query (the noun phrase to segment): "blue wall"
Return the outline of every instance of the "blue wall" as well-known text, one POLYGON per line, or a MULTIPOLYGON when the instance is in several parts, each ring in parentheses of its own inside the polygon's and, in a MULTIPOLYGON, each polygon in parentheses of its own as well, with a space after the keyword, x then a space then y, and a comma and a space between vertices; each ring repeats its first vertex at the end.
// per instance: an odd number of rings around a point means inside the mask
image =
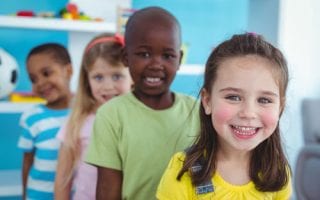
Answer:
POLYGON ((18 169, 21 167, 22 161, 22 152, 17 149, 17 141, 19 134, 19 129, 17 125, 19 121, 20 115, 21 114, 0 114, 0 121, 3 122, 12 122, 10 123, 1 123, 1 130, 0 148, 1 146, 0 155, 0 170, 7 169, 18 169))
POLYGON ((180 22, 182 29, 183 42, 189 45, 189 54, 187 59, 187 63, 198 64, 206 63, 205 62, 211 50, 220 42, 235 33, 246 31, 248 26, 249 10, 249 0, 203 0, 160 0, 132 0, 132 7, 138 9, 148 6, 160 6, 168 10, 174 14, 180 22))

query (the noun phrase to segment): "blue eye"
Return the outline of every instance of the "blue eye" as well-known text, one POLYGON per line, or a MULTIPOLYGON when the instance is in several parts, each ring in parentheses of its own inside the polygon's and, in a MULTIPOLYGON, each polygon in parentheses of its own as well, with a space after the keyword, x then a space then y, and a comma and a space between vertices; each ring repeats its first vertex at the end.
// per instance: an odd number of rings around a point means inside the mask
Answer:
POLYGON ((117 81, 123 78, 123 75, 121 74, 114 74, 113 76, 112 74, 112 79, 113 81, 117 81))
POLYGON ((241 101, 241 100, 240 96, 236 95, 231 95, 224 97, 228 100, 233 101, 241 101))
POLYGON ((265 104, 272 103, 272 100, 268 99, 269 98, 261 97, 263 98, 259 98, 258 101, 260 103, 265 104))
POLYGON ((95 75, 93 78, 98 81, 102 81, 104 77, 102 76, 104 75, 97 74, 99 75, 95 75))

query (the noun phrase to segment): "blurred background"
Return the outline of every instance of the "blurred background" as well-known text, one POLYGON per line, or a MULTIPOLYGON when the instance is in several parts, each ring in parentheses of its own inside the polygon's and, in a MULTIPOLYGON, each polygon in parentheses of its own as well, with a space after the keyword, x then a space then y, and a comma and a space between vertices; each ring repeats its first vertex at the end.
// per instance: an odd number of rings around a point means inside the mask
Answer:
MULTIPOLYGON (((316 0, 199 0, 94 0, 87 1, 83 0, 69 1, 65 0, 0 0, 0 47, 13 56, 16 60, 19 68, 18 81, 14 93, 30 93, 31 85, 26 72, 25 60, 30 49, 36 45, 46 42, 58 42, 66 46, 70 51, 75 72, 72 81, 72 87, 75 91, 82 53, 85 45, 92 37, 102 32, 116 33, 118 24, 124 23, 118 20, 126 14, 119 14, 121 9, 138 9, 148 6, 160 6, 172 12, 180 21, 182 28, 183 45, 186 57, 178 74, 172 86, 173 90, 186 93, 197 97, 202 81, 202 74, 204 65, 209 54, 216 45, 236 33, 253 32, 264 35, 266 39, 279 48, 286 56, 290 72, 290 80, 287 101, 287 106, 281 121, 281 125, 286 151, 293 170, 295 170, 296 160, 299 151, 304 144, 303 140, 301 110, 301 101, 306 98, 320 98, 320 73, 318 73, 319 63, 320 41, 319 37, 320 33, 320 2, 316 0), (78 10, 90 18, 72 20, 66 15, 62 16, 61 12, 69 3, 77 5, 78 10), (33 15, 26 20, 17 19, 17 15, 33 15), (48 17, 58 21, 43 21, 48 17), (63 20, 55 18, 66 18, 63 20)), ((19 133, 18 126, 18 120, 21 112, 28 107, 30 103, 12 102, 9 96, 0 100, 0 121, 1 125, 0 140, 0 199, 18 199, 21 193, 20 184, 20 172, 22 156, 16 145, 19 133)))

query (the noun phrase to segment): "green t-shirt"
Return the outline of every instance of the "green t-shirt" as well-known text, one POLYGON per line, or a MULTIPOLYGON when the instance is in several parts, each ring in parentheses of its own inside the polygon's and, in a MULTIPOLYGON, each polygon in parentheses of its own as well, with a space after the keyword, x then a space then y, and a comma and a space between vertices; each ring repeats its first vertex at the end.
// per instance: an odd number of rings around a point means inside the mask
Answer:
POLYGON ((156 190, 162 175, 170 159, 176 152, 181 151, 191 145, 199 131, 199 119, 198 114, 199 104, 191 97, 175 93, 175 102, 170 108, 163 110, 154 110, 146 106, 141 102, 131 93, 113 99, 99 108, 95 120, 93 132, 86 157, 87 162, 95 165, 113 169, 121 170, 123 172, 122 199, 138 200, 155 199, 156 190))

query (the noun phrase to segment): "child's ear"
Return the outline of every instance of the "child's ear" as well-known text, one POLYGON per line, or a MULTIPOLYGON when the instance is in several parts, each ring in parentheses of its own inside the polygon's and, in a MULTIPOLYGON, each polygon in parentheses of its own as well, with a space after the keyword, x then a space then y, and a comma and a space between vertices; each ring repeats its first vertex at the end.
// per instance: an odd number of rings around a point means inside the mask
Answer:
POLYGON ((67 75, 70 80, 71 78, 73 73, 73 69, 71 64, 67 64, 66 67, 67 75))
POLYGON ((129 66, 128 62, 129 64, 128 60, 128 56, 126 47, 125 46, 122 50, 121 57, 122 61, 124 65, 124 66, 128 67, 129 66))
POLYGON ((182 59, 184 54, 182 50, 180 50, 179 55, 180 53, 179 63, 179 67, 181 65, 182 59))
POLYGON ((204 87, 201 92, 201 100, 203 108, 204 108, 205 114, 210 115, 212 113, 212 109, 211 100, 210 94, 204 87))

